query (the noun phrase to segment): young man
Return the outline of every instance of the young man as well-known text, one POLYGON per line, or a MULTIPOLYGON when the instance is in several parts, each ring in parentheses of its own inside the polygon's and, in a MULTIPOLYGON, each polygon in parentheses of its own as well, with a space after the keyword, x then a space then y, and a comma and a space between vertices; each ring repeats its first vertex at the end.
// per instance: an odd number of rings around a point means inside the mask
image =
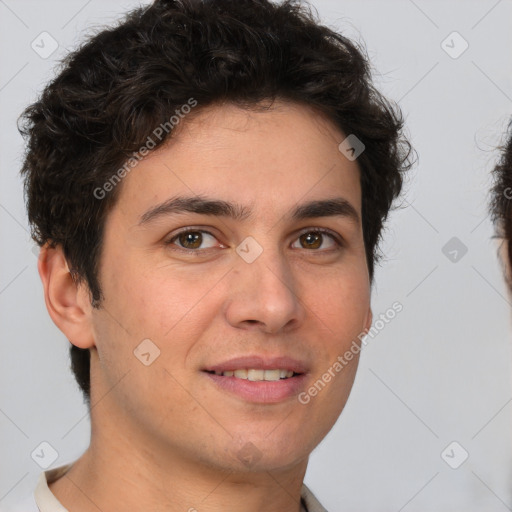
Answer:
POLYGON ((295 3, 229 0, 201 1, 160 1, 131 13, 115 28, 104 30, 67 58, 63 70, 22 117, 28 147, 23 172, 33 237, 41 247, 39 267, 49 315, 71 343, 72 368, 91 410, 91 445, 76 462, 43 473, 33 496, 40 512, 71 512, 144 510, 167 511, 317 512, 325 510, 303 483, 310 453, 331 429, 346 404, 354 379, 362 340, 372 321, 370 290, 382 225, 402 186, 402 174, 409 166, 409 145, 401 134, 401 115, 372 87, 366 58, 350 41, 319 24, 309 12, 295 3))
POLYGON ((494 185, 492 191, 490 210, 491 210, 491 216, 496 227, 496 234, 498 238, 502 240, 499 251, 500 255, 500 260, 503 266, 508 286, 512 292, 512 275, 511 271, 512 267, 512 208, 511 204, 512 198, 512 122, 511 120, 504 145, 500 148, 501 152, 500 159, 493 171, 494 177, 494 185))

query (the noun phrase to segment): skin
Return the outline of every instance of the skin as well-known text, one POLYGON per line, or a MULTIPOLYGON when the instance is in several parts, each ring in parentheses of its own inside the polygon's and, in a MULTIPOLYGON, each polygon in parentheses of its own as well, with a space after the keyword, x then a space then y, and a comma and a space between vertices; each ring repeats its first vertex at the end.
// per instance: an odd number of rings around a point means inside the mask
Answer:
POLYGON ((295 396, 273 404, 256 404, 220 390, 202 370, 206 366, 247 354, 286 355, 307 361, 309 368, 305 390, 325 373, 361 333, 371 326, 370 288, 361 223, 361 194, 358 165, 341 154, 337 146, 346 136, 327 119, 305 106, 279 101, 269 110, 257 113, 228 105, 210 107, 180 126, 176 136, 148 156, 124 178, 118 201, 106 220, 99 273, 104 299, 99 309, 92 308, 87 286, 73 284, 61 248, 42 248, 39 265, 48 310, 54 322, 74 345, 91 350, 91 445, 66 475, 49 486, 57 498, 71 512, 138 510, 208 512, 229 510, 299 512, 300 494, 309 455, 334 425, 348 398, 358 365, 358 355, 304 406, 295 396), (140 217, 151 208, 175 196, 196 194, 241 204, 253 212, 246 220, 192 213, 165 214, 141 225, 140 217), (342 215, 290 220, 289 214, 299 203, 343 197, 359 214, 359 221, 342 215), (206 230, 199 249, 178 249, 184 238, 168 243, 184 227, 206 230), (160 348, 160 356, 147 367, 134 356, 133 350, 147 337, 160 348), (235 249, 249 235, 264 249, 260 256, 249 265, 235 249), (258 453, 251 464, 245 464, 237 457, 244 446, 258 453), (344 240, 340 247, 327 235, 315 236, 315 229, 327 229, 344 240), (305 228, 315 242, 310 245, 301 234, 305 228))

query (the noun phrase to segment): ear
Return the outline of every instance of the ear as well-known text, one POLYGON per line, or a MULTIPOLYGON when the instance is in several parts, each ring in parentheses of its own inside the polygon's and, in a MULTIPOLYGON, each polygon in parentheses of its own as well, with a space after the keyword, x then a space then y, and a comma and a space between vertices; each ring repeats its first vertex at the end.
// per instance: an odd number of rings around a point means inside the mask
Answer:
POLYGON ((369 306, 365 323, 364 329, 366 333, 370 330, 372 323, 373 319, 373 315, 372 311, 371 306, 369 306))
POLYGON ((92 311, 88 287, 82 283, 78 285, 73 279, 61 246, 51 247, 47 244, 41 248, 38 263, 38 270, 44 289, 45 303, 50 316, 55 324, 65 335, 72 344, 80 348, 87 349, 95 346, 91 319, 92 311))

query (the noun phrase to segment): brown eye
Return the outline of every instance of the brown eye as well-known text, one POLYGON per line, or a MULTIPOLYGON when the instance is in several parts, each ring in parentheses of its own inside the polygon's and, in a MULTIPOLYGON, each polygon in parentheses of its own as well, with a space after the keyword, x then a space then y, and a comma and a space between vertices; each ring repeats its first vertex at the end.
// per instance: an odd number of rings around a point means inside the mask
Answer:
POLYGON ((187 230, 177 234, 166 243, 167 246, 175 245, 179 248, 186 250, 196 251, 200 249, 207 249, 215 247, 217 240, 213 235, 206 231, 200 230, 187 230))
POLYGON ((311 249, 316 249, 320 247, 322 243, 323 239, 322 234, 316 232, 312 232, 301 235, 300 240, 303 247, 311 249))
POLYGON ((199 232, 187 232, 179 235, 178 239, 182 247, 188 249, 196 249, 200 247, 202 242, 202 234, 199 232))
POLYGON ((301 234, 298 239, 298 241, 300 244, 300 248, 312 250, 316 250, 321 248, 326 249, 332 249, 337 246, 341 246, 341 243, 337 241, 334 235, 322 230, 311 230, 301 234), (327 248, 325 245, 327 242, 327 248))

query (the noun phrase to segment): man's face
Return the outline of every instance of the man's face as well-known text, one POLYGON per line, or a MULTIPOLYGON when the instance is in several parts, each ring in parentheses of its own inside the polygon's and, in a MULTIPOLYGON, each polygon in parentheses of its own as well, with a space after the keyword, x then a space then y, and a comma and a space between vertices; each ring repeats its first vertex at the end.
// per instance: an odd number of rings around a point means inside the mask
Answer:
MULTIPOLYGON (((280 102, 278 108, 255 114, 230 106, 212 107, 181 127, 178 135, 135 167, 124 179, 118 201, 106 221, 99 276, 105 299, 100 308, 90 313, 97 352, 92 352, 93 424, 131 442, 156 458, 170 455, 220 468, 262 470, 291 466, 303 461, 332 427, 346 403, 355 375, 358 357, 325 380, 308 402, 297 397, 316 383, 371 323, 370 290, 361 223, 361 195, 358 166, 339 153, 338 145, 345 137, 331 123, 306 108, 280 102), (199 197, 243 207, 242 216, 196 213, 168 207, 170 199, 199 197), (296 361, 298 376, 271 382, 258 382, 212 372, 220 364, 228 371, 263 368, 289 369, 294 363, 283 359, 274 363, 270 359, 280 357, 296 361), (297 210, 309 202, 335 200, 338 206, 328 211, 320 205, 315 212, 297 210), (234 358, 257 357, 251 362, 228 362, 234 358)), ((249 372, 249 378, 261 379, 263 372, 249 372)), ((267 372, 267 378, 276 378, 276 372, 267 372)))

